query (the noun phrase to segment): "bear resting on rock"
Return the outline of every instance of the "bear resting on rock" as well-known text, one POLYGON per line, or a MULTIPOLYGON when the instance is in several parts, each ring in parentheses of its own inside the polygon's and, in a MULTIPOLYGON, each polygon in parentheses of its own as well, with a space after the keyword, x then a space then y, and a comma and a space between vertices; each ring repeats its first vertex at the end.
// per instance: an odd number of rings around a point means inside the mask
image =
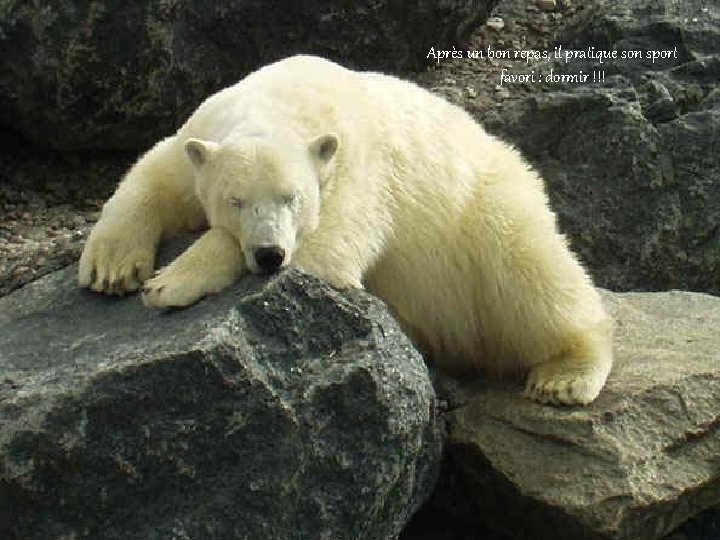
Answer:
POLYGON ((267 66, 207 99, 176 134, 159 142, 133 166, 106 205, 85 246, 79 265, 79 284, 107 294, 121 294, 141 288, 144 304, 159 308, 187 306, 205 296, 225 289, 247 272, 271 273, 291 265, 339 287, 364 287, 385 301, 408 333, 438 366, 452 372, 480 369, 493 373, 527 372, 526 395, 541 402, 557 404, 587 404, 597 397, 612 366, 612 325, 591 280, 560 234, 541 179, 513 148, 485 132, 466 112, 409 82, 381 74, 355 72, 317 57, 295 56, 267 66), (184 254, 152 276, 158 243, 165 236, 210 227, 184 254))

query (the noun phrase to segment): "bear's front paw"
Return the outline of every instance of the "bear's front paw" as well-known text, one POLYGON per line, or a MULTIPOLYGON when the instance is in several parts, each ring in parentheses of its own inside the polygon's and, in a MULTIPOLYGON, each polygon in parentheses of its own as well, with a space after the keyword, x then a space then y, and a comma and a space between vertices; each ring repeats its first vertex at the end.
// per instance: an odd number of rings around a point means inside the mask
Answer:
POLYGON ((605 382, 607 374, 604 370, 592 365, 568 365, 561 362, 551 363, 535 366, 529 373, 526 385, 525 395, 538 402, 556 405, 586 405, 593 401, 599 394, 605 382))
POLYGON ((152 272, 154 267, 157 235, 134 224, 101 219, 88 238, 79 262, 78 279, 81 286, 90 288, 94 291, 112 295, 118 295, 137 290, 152 272))
POLYGON ((161 308, 186 307, 196 302, 206 294, 198 287, 197 278, 184 272, 178 271, 171 265, 157 272, 155 276, 145 282, 141 290, 143 303, 148 307, 161 308))

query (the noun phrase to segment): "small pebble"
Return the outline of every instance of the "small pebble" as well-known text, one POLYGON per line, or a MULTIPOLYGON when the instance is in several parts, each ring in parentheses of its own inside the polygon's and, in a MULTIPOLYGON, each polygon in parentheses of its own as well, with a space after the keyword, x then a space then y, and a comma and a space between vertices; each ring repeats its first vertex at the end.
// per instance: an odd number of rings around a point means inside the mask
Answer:
POLYGON ((487 19, 486 24, 487 27, 492 28, 496 30, 500 30, 504 28, 505 24, 504 20, 500 17, 491 17, 487 19))

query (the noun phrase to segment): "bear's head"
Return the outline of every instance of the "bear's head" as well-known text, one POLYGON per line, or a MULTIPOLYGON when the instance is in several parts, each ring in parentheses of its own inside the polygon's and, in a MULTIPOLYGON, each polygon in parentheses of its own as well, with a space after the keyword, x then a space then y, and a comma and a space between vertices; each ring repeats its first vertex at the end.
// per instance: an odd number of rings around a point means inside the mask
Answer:
POLYGON ((185 143, 185 150, 195 169, 197 195, 204 208, 211 226, 224 228, 236 237, 242 247, 248 269, 254 273, 272 273, 288 265, 303 236, 315 230, 319 221, 321 192, 330 176, 329 168, 338 148, 338 136, 329 133, 317 137, 306 143, 265 136, 230 137, 219 143, 192 138, 185 143))

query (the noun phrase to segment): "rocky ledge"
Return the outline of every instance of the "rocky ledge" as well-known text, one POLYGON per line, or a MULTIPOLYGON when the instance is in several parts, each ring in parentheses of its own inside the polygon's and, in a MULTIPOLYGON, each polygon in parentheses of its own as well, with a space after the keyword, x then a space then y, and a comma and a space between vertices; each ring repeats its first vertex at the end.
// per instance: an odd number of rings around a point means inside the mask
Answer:
POLYGON ((426 365, 380 302, 359 290, 340 294, 310 277, 290 272, 265 285, 258 279, 245 279, 231 291, 183 311, 159 313, 145 309, 136 297, 110 300, 76 288, 75 267, 48 275, 0 301, 0 537, 11 540, 88 539, 138 540, 195 538, 212 539, 394 539, 434 485, 441 453, 441 422, 426 365))
MULTIPOLYGON (((397 538, 422 501, 431 498, 402 533, 403 540, 550 538, 558 540, 651 540, 665 536, 688 519, 720 503, 720 298, 696 293, 603 293, 617 321, 617 364, 601 397, 588 408, 552 408, 524 400, 519 387, 469 378, 459 381, 435 374, 438 402, 425 364, 380 301, 361 291, 338 291, 293 270, 267 282, 247 277, 232 289, 183 311, 148 311, 136 297, 110 299, 77 289, 73 267, 49 275, 0 300, 0 537, 16 540, 81 539, 165 540, 187 538, 391 540, 397 538), (434 493, 446 420, 448 425, 443 472, 434 493), (457 532, 466 523, 472 533, 457 532)), ((700 524, 704 532, 667 538, 707 539, 720 532, 715 511, 700 524)))

